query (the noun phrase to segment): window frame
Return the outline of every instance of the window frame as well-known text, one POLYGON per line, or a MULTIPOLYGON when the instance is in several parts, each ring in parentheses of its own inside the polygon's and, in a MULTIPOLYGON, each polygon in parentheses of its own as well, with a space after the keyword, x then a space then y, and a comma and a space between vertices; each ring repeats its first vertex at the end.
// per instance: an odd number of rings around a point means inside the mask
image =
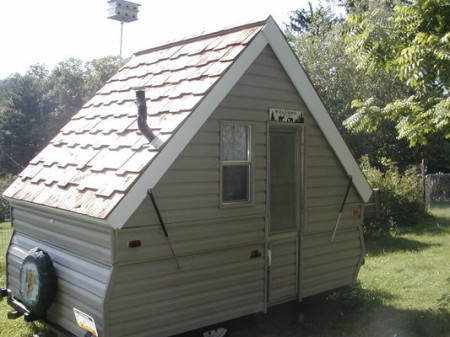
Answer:
POLYGON ((254 125, 253 123, 237 121, 221 121, 220 130, 220 192, 219 199, 221 208, 251 206, 254 202, 254 125), (224 160, 224 147, 225 143, 224 134, 224 129, 225 125, 239 126, 243 126, 247 128, 247 160, 224 160), (247 198, 240 200, 223 200, 224 167, 233 167, 247 167, 248 176, 246 189, 247 191, 247 198))

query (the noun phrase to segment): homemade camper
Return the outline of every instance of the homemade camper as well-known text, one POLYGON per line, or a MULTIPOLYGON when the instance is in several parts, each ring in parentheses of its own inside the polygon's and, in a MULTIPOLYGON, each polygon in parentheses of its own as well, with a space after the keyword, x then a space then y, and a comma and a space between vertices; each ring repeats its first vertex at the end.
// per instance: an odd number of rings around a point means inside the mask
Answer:
POLYGON ((37 155, 4 194, 12 206, 13 235, 7 253, 7 289, 1 289, 12 306, 11 317, 24 315, 27 320, 42 319, 64 336, 104 336, 111 337, 168 336, 254 313, 266 311, 268 307, 355 283, 363 257, 364 245, 361 227, 364 203, 371 196, 371 189, 276 22, 270 16, 267 20, 188 39, 137 53, 71 120, 41 153, 37 155))

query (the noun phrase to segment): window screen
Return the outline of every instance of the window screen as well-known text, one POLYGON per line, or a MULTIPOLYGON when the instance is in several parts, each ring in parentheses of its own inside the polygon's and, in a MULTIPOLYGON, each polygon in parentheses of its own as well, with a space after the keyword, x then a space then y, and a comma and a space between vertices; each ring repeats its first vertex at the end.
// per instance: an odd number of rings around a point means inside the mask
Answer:
POLYGON ((221 188, 222 202, 246 202, 250 201, 251 161, 251 125, 224 123, 222 126, 222 167, 221 188))

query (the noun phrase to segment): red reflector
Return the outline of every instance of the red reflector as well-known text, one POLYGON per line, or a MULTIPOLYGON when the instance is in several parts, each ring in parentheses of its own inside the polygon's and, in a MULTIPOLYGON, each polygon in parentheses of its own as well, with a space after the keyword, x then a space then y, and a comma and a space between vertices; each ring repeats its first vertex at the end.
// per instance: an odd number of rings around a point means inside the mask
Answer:
POLYGON ((141 241, 139 240, 132 240, 128 241, 128 247, 131 248, 137 248, 141 246, 141 241))

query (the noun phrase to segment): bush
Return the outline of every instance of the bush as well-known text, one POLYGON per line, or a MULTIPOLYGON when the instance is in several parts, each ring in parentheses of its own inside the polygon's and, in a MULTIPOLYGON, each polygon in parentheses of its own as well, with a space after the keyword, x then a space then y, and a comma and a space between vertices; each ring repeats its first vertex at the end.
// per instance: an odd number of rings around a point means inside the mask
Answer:
POLYGON ((366 222, 366 231, 370 232, 389 231, 400 226, 410 225, 425 215, 425 208, 423 196, 422 180, 420 172, 415 169, 409 169, 404 172, 400 172, 394 163, 390 159, 383 158, 380 163, 381 169, 371 166, 367 155, 361 158, 361 167, 368 180, 372 188, 379 188, 381 192, 381 218, 366 222))

